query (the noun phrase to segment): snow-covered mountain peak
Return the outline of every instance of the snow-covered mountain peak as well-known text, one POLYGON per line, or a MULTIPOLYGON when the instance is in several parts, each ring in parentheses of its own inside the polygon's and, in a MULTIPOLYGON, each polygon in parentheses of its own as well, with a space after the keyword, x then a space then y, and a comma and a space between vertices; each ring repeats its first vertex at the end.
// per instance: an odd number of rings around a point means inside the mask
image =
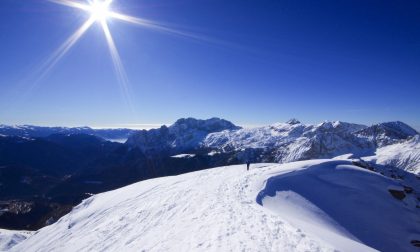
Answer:
POLYGON ((326 121, 324 122, 319 124, 314 127, 313 131, 331 131, 343 133, 351 133, 367 128, 367 126, 358 124, 351 123, 340 121, 326 121))
POLYGON ((379 147, 387 145, 396 143, 401 140, 407 139, 419 133, 414 129, 404 123, 399 121, 394 122, 389 122, 376 124, 356 132, 358 136, 365 138, 374 143, 379 147))
POLYGON ((195 130, 211 132, 216 132, 224 130, 232 130, 241 128, 226 120, 214 117, 209 119, 204 120, 192 118, 183 118, 179 119, 173 124, 169 128, 170 131, 175 134, 182 134, 183 131, 188 131, 195 130))
POLYGON ((175 123, 168 127, 163 125, 160 129, 143 130, 138 132, 129 137, 126 143, 129 145, 139 147, 142 151, 151 153, 164 152, 168 152, 172 154, 179 153, 197 148, 205 137, 209 134, 214 132, 218 132, 226 130, 236 130, 241 128, 226 120, 218 118, 214 118, 203 120, 192 118, 183 118, 176 121, 175 123))
POLYGON ((315 124, 315 128, 319 128, 330 129, 334 127, 334 122, 326 120, 327 121, 324 121, 316 125, 315 124))
POLYGON ((400 132, 403 132, 405 135, 410 136, 417 134, 419 133, 414 129, 408 125, 400 121, 394 121, 392 122, 387 122, 379 124, 380 125, 384 128, 386 128, 389 130, 393 129, 392 130, 400 132))

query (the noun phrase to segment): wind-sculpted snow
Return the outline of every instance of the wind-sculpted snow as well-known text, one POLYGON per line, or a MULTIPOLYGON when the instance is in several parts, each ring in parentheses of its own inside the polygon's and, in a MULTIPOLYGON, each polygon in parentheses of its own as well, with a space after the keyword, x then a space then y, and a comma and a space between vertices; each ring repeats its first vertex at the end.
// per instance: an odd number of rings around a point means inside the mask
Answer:
POLYGON ((348 162, 336 160, 324 162, 299 171, 274 176, 268 179, 265 188, 257 195, 257 202, 280 215, 289 217, 290 222, 303 229, 322 236, 337 238, 331 239, 339 245, 343 245, 347 242, 342 240, 342 236, 361 242, 381 251, 412 251, 414 247, 410 243, 409 237, 420 233, 420 228, 418 224, 419 217, 414 196, 406 197, 403 202, 391 199, 387 188, 397 188, 401 187, 399 182, 355 166, 348 162))
POLYGON ((387 185, 397 186, 397 182, 376 174, 353 167, 349 161, 313 160, 286 164, 251 164, 251 170, 247 172, 245 165, 221 167, 172 177, 166 177, 144 181, 116 190, 96 195, 84 201, 56 223, 42 229, 26 240, 11 248, 12 251, 281 251, 371 251, 385 247, 385 251, 397 251, 392 249, 397 248, 403 251, 411 246, 409 237, 416 237, 418 216, 413 217, 412 210, 413 206, 404 201, 400 201, 387 194, 387 185), (367 239, 364 232, 371 233, 373 238, 380 237, 380 241, 367 239), (333 204, 337 205, 336 210, 330 210, 333 204))

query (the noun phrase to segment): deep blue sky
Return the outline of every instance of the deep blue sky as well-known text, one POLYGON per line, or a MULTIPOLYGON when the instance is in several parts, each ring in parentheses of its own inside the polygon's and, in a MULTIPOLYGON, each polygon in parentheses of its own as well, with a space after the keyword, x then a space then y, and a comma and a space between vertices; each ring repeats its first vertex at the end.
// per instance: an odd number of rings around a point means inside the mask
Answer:
POLYGON ((420 1, 384 1, 362 0, 336 1, 200 0, 114 0, 112 8, 124 13, 168 24, 173 28, 209 38, 209 42, 184 38, 112 20, 109 24, 130 81, 135 112, 125 102, 116 77, 105 39, 99 24, 95 24, 52 70, 49 74, 34 84, 38 76, 36 69, 52 52, 88 18, 88 13, 41 0, 0 0, 0 123, 11 124, 118 126, 131 124, 170 123, 181 117, 206 118, 216 116, 244 125, 264 124, 282 121, 295 117, 304 122, 311 123, 327 120, 341 120, 369 124, 383 121, 400 120, 420 129, 420 1))

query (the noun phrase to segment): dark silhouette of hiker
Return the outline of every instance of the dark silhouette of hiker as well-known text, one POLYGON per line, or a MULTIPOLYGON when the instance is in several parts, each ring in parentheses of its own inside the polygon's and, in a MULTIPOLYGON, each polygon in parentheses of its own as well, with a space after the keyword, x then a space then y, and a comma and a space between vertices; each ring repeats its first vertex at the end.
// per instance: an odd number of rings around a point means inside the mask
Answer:
POLYGON ((246 162, 247 166, 247 171, 249 171, 250 165, 250 161, 248 161, 246 162))

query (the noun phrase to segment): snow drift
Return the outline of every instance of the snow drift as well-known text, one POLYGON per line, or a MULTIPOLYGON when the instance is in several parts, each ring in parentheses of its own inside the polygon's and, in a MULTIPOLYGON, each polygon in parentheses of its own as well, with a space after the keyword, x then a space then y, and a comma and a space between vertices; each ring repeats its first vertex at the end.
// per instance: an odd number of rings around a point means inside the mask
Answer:
MULTIPOLYGON (((257 202, 262 205, 281 215, 287 215, 290 221, 303 229, 329 238, 339 246, 346 246, 347 242, 343 237, 361 242, 381 251, 408 251, 412 249, 409 238, 413 234, 413 230, 420 231, 412 221, 418 221, 419 212, 416 208, 416 199, 412 197, 407 197, 402 201, 391 199, 388 189, 393 188, 404 192, 399 182, 341 161, 329 161, 287 174, 283 174, 269 178, 264 189, 257 195, 257 202)), ((345 249, 351 251, 351 245, 345 249)))

